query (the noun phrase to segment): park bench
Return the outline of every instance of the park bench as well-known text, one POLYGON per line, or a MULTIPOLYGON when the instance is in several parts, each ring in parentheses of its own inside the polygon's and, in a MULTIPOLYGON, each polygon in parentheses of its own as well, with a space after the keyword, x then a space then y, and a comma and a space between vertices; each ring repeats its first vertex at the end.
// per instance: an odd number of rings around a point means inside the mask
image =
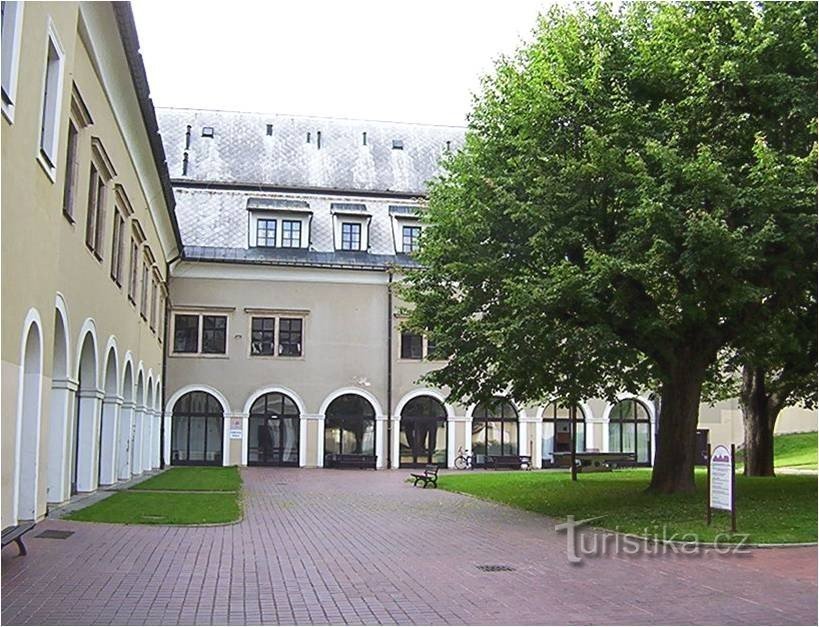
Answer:
POLYGON ((431 483, 433 488, 437 488, 438 472, 439 468, 438 465, 432 464, 425 466, 424 474, 416 473, 411 473, 411 477, 414 478, 413 486, 418 486, 419 482, 423 482, 423 488, 425 488, 431 483))
POLYGON ((367 454, 328 454, 325 459, 325 466, 333 468, 357 468, 361 469, 368 468, 375 468, 376 462, 376 456, 367 454))
POLYGON ((531 456, 525 455, 491 455, 487 457, 486 467, 496 469, 503 468, 531 470, 531 456))
MULTIPOLYGON (((632 466, 636 464, 636 453, 600 452, 579 452, 575 454, 576 465, 579 472, 603 472, 610 471, 617 467, 626 466, 632 466)), ((571 452, 561 452, 553 454, 555 465, 568 468, 571 467, 571 452)))
POLYGON ((2 545, 3 547, 12 542, 17 544, 19 551, 19 555, 26 555, 27 551, 23 542, 22 536, 35 527, 35 522, 25 522, 15 526, 10 526, 2 530, 2 545))

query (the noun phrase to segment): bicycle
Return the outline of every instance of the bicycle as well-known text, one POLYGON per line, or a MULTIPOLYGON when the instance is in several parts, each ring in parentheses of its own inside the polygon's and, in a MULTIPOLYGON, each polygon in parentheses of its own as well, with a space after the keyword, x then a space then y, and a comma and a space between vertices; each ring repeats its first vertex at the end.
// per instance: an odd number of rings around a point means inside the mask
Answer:
POLYGON ((454 463, 455 468, 459 470, 473 469, 473 459, 474 457, 472 453, 466 453, 463 447, 459 447, 458 452, 458 456, 455 458, 454 463))

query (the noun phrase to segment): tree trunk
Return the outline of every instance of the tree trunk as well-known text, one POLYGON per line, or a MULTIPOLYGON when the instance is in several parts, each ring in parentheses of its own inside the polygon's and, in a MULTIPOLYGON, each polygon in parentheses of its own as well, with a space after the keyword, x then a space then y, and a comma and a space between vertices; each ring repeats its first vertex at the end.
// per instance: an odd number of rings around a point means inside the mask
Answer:
POLYGON ((695 491, 694 472, 696 452, 696 431, 702 386, 705 376, 707 360, 701 359, 689 359, 682 356, 672 367, 661 387, 661 413, 657 438, 657 448, 649 491, 663 494, 682 493, 691 493, 695 491))
POLYGON ((766 374, 764 369, 746 365, 743 368, 740 397, 744 426, 744 475, 749 476, 774 476, 774 427, 780 408, 774 396, 767 393, 765 380, 766 374))

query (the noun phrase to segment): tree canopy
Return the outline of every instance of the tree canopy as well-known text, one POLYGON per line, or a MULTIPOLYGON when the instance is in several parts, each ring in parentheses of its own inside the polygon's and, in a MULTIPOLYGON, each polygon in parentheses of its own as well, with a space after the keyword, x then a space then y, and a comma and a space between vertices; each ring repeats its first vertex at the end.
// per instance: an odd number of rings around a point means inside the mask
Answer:
POLYGON ((652 486, 661 491, 693 490, 694 436, 701 391, 723 349, 739 344, 771 299, 784 298, 799 273, 816 271, 816 5, 811 3, 637 3, 614 8, 604 4, 571 9, 555 8, 540 18, 531 43, 498 63, 493 74, 485 78, 471 114, 464 147, 445 161, 443 174, 431 184, 419 259, 422 268, 408 274, 402 292, 412 306, 408 325, 425 330, 449 363, 429 376, 432 383, 450 388, 455 398, 474 400, 504 389, 521 402, 558 397, 568 400, 661 388, 662 413, 652 486))

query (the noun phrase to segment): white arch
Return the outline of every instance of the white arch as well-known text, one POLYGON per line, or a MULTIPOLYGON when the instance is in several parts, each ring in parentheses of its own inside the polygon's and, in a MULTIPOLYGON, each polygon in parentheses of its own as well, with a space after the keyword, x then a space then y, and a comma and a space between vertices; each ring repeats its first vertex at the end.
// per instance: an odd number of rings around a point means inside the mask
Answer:
POLYGON ((39 448, 41 425, 43 355, 43 344, 42 321, 38 310, 32 307, 26 314, 20 344, 20 370, 18 379, 16 427, 14 496, 13 515, 16 522, 22 515, 29 519, 36 519, 38 504, 39 448), (25 490, 20 489, 25 482, 25 490), (28 354, 33 350, 37 354, 28 354), (37 342, 34 347, 30 342, 37 342), (30 363, 33 358, 36 363, 30 363))
POLYGON ((403 409, 408 402, 416 398, 424 396, 429 396, 434 398, 440 402, 444 407, 447 414, 447 418, 454 418, 455 414, 454 409, 451 404, 447 403, 445 397, 439 392, 433 389, 427 388, 419 388, 406 393, 397 403, 394 415, 396 419, 400 419, 403 409))
POLYGON ((173 409, 176 403, 181 397, 190 392, 200 391, 209 393, 217 399, 222 407, 225 417, 228 417, 230 413, 229 403, 223 394, 217 389, 205 384, 190 384, 180 388, 173 393, 166 404, 166 411, 170 416, 173 412, 173 409))
POLYGON ((161 378, 157 377, 154 383, 154 402, 153 411, 161 411, 161 378))
POLYGON ((615 402, 608 402, 604 411, 602 418, 604 422, 609 420, 611 411, 616 404, 624 400, 636 400, 642 404, 647 411, 651 422, 655 422, 655 417, 654 404, 646 398, 640 395, 631 393, 618 393, 615 402))
MULTIPOLYGON (((593 414, 591 407, 587 401, 582 401, 577 404, 584 416, 584 421, 589 422, 593 418, 593 414)), ((547 407, 556 402, 560 403, 560 400, 554 400, 539 406, 538 407, 535 418, 537 422, 543 422, 543 415, 547 407)))
POLYGON ((120 383, 120 393, 125 400, 134 400, 134 388, 136 380, 132 353, 129 349, 125 354, 122 367, 122 375, 120 383), (126 389, 127 374, 130 374, 130 390, 126 389))
POLYGON ((152 410, 154 379, 153 370, 149 367, 145 381, 145 387, 143 404, 148 410, 152 410), (149 401, 149 394, 151 399, 149 403, 149 401))
POLYGON ((58 292, 55 299, 52 357, 49 428, 46 436, 48 440, 48 462, 46 471, 48 479, 47 500, 54 503, 60 503, 68 499, 70 494, 69 472, 72 452, 72 423, 74 396, 76 381, 71 378, 72 370, 69 321, 67 307, 63 295, 58 292))
POLYGON ((70 357, 71 353, 70 344, 70 330, 68 313, 66 304, 63 295, 58 292, 55 301, 55 309, 61 320, 64 338, 64 356, 65 360, 63 376, 68 377, 71 370, 70 357))
POLYGON ((375 396, 370 391, 355 387, 347 387, 337 389, 331 393, 325 398, 320 407, 319 414, 323 416, 331 403, 336 399, 344 395, 349 394, 359 395, 369 401, 374 410, 376 417, 383 416, 383 411, 380 404, 375 396))
POLYGON ((110 354, 113 350, 114 380, 114 394, 120 394, 121 388, 119 369, 119 356, 116 337, 111 335, 107 341, 104 353, 103 371, 102 386, 107 395, 109 392, 108 386, 109 376, 108 367, 110 354))
POLYGON ((299 395, 291 389, 286 387, 273 385, 260 388, 253 392, 248 398, 244 405, 243 412, 244 415, 249 415, 251 409, 254 402, 260 397, 266 394, 273 393, 281 393, 291 398, 296 405, 301 416, 304 416, 307 412, 303 401, 299 395))
MULTIPOLYGON (((508 395, 499 393, 492 396, 495 398, 502 398, 511 404, 516 412, 519 420, 527 417, 526 411, 508 395)), ((474 411, 479 403, 472 403, 467 408, 465 416, 468 420, 472 420, 474 411)))
POLYGON ((74 373, 75 379, 80 379, 80 371, 82 359, 82 354, 86 337, 90 334, 93 348, 95 367, 94 380, 92 388, 99 389, 99 356, 96 326, 93 318, 87 318, 84 322, 78 335, 76 363, 74 373))

